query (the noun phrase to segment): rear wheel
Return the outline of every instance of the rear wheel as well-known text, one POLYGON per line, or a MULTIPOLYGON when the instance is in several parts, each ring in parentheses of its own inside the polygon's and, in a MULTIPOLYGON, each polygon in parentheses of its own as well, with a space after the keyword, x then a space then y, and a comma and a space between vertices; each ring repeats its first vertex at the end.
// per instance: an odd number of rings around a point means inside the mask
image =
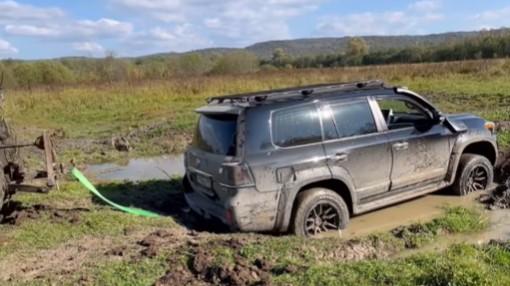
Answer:
POLYGON ((456 180, 453 186, 453 192, 458 195, 463 196, 473 192, 484 191, 492 184, 494 176, 494 171, 491 162, 484 156, 473 154, 463 154, 460 160, 456 180))
POLYGON ((336 231, 340 229, 344 229, 347 225, 349 220, 349 211, 347 206, 341 196, 331 190, 323 188, 312 188, 299 194, 297 200, 297 207, 295 211, 293 223, 293 231, 295 235, 311 237, 325 232, 336 231))

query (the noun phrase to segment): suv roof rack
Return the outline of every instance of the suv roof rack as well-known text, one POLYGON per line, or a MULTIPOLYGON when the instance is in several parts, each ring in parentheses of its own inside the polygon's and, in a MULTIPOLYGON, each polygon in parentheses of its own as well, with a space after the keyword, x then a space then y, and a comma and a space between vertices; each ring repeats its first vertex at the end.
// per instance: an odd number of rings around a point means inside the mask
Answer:
POLYGON ((306 98, 319 93, 338 91, 353 91, 367 89, 378 89, 387 88, 383 80, 373 80, 369 81, 346 82, 342 83, 332 83, 311 85, 272 90, 268 90, 256 92, 215 97, 209 97, 206 102, 210 104, 215 103, 219 104, 227 102, 234 103, 248 103, 252 102, 259 103, 271 100, 277 100, 297 97, 306 98))

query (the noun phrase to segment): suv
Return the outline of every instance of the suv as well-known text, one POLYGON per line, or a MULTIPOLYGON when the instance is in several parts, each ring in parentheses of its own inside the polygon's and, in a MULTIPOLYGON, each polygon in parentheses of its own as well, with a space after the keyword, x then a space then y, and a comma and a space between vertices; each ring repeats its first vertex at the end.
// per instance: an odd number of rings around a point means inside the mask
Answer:
POLYGON ((424 98, 404 88, 389 87, 379 80, 370 82, 319 85, 210 98, 207 105, 196 110, 200 114, 193 142, 185 154, 186 175, 184 179, 185 199, 193 211, 207 218, 216 217, 236 231, 291 231, 298 235, 311 236, 327 231, 342 229, 348 225, 349 217, 452 186, 452 190, 459 195, 486 189, 493 181, 493 167, 498 155, 494 124, 476 116, 468 114, 444 115, 424 98))

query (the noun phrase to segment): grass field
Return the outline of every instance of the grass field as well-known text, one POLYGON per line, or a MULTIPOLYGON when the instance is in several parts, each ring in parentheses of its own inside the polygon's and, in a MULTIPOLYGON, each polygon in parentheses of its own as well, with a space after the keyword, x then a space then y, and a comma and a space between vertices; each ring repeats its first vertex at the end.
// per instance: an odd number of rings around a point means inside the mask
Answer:
POLYGON ((510 281, 508 269, 510 253, 505 246, 492 245, 486 246, 454 245, 438 252, 421 248, 458 235, 480 232, 487 227, 487 217, 478 210, 460 207, 446 208, 443 215, 431 221, 400 228, 398 231, 379 233, 350 240, 331 238, 308 240, 296 237, 253 234, 228 234, 190 231, 183 226, 183 217, 176 212, 181 187, 176 179, 169 182, 158 181, 135 184, 125 183, 100 186, 102 193, 119 202, 138 197, 137 206, 161 212, 167 216, 160 218, 144 218, 118 212, 103 205, 76 183, 66 183, 61 191, 55 191, 46 196, 31 194, 18 195, 16 199, 21 205, 13 225, 0 225, 0 284, 17 285, 151 285, 158 281, 175 281, 165 285, 177 285, 186 279, 216 284, 222 281, 218 273, 225 272, 229 279, 243 278, 254 283, 250 269, 266 280, 278 285, 351 285, 355 284, 394 285, 445 285, 446 281, 459 285, 502 285, 510 281), (402 255, 407 250, 414 250, 411 255, 402 255), (200 271, 212 274, 201 277, 200 271))
MULTIPOLYGON (((163 82, 119 83, 103 86, 77 86, 36 88, 31 91, 13 90, 7 93, 6 114, 23 138, 29 138, 43 129, 56 130, 64 138, 61 150, 66 159, 73 157, 86 161, 103 161, 117 158, 121 156, 112 151, 108 144, 112 136, 129 136, 135 149, 130 156, 142 156, 181 152, 190 140, 196 116, 192 110, 204 104, 206 98, 212 96, 318 83, 374 79, 382 79, 390 84, 406 86, 426 96, 444 112, 472 112, 489 120, 510 121, 510 60, 492 60, 429 64, 378 66, 331 69, 289 70, 234 76, 214 76, 191 78, 178 78, 163 82)), ((510 133, 502 133, 499 137, 500 143, 505 146, 510 145, 510 133)))
MULTIPOLYGON (((100 191, 116 202, 162 213, 162 218, 141 218, 115 211, 94 198, 75 182, 64 181, 60 191, 54 191, 47 195, 17 194, 10 224, 0 224, 0 284, 19 285, 180 285, 187 281, 217 284, 227 279, 244 279, 244 284, 267 281, 277 285, 505 285, 510 283, 510 253, 508 244, 471 245, 465 244, 450 245, 438 250, 427 247, 445 240, 451 240, 458 235, 469 235, 487 228, 487 218, 478 210, 459 207, 447 208, 441 217, 390 232, 378 233, 352 240, 333 238, 306 240, 294 237, 253 234, 229 234, 202 224, 180 210, 184 207, 179 177, 168 181, 155 181, 139 183, 113 183, 100 186, 100 191)), ((510 121, 510 60, 494 60, 431 64, 377 66, 335 69, 289 70, 234 76, 213 76, 175 79, 163 82, 118 83, 102 86, 58 86, 8 91, 4 110, 21 140, 30 140, 44 129, 53 130, 58 136, 59 153, 65 161, 74 157, 78 163, 115 160, 131 157, 181 152, 190 139, 196 117, 193 111, 210 96, 318 83, 373 79, 383 79, 391 84, 404 85, 426 96, 444 112, 471 112, 495 121, 510 121), (134 148, 128 155, 116 152, 109 144, 112 136, 127 136, 134 148)), ((499 135, 499 144, 510 147, 510 133, 504 132, 499 135)))

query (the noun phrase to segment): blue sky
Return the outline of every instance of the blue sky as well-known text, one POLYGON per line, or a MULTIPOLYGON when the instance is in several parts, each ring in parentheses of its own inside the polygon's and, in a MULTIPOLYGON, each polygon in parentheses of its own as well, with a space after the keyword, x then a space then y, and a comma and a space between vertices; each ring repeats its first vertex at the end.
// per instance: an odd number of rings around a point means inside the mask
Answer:
POLYGON ((496 28, 510 26, 510 2, 501 0, 486 1, 434 0, 397 1, 335 0, 105 0, 72 1, 57 0, 0 0, 0 58, 14 58, 31 59, 67 56, 104 56, 108 51, 120 56, 134 56, 160 52, 175 51, 179 52, 209 47, 243 47, 259 41, 313 37, 337 37, 341 36, 421 34, 496 28))

